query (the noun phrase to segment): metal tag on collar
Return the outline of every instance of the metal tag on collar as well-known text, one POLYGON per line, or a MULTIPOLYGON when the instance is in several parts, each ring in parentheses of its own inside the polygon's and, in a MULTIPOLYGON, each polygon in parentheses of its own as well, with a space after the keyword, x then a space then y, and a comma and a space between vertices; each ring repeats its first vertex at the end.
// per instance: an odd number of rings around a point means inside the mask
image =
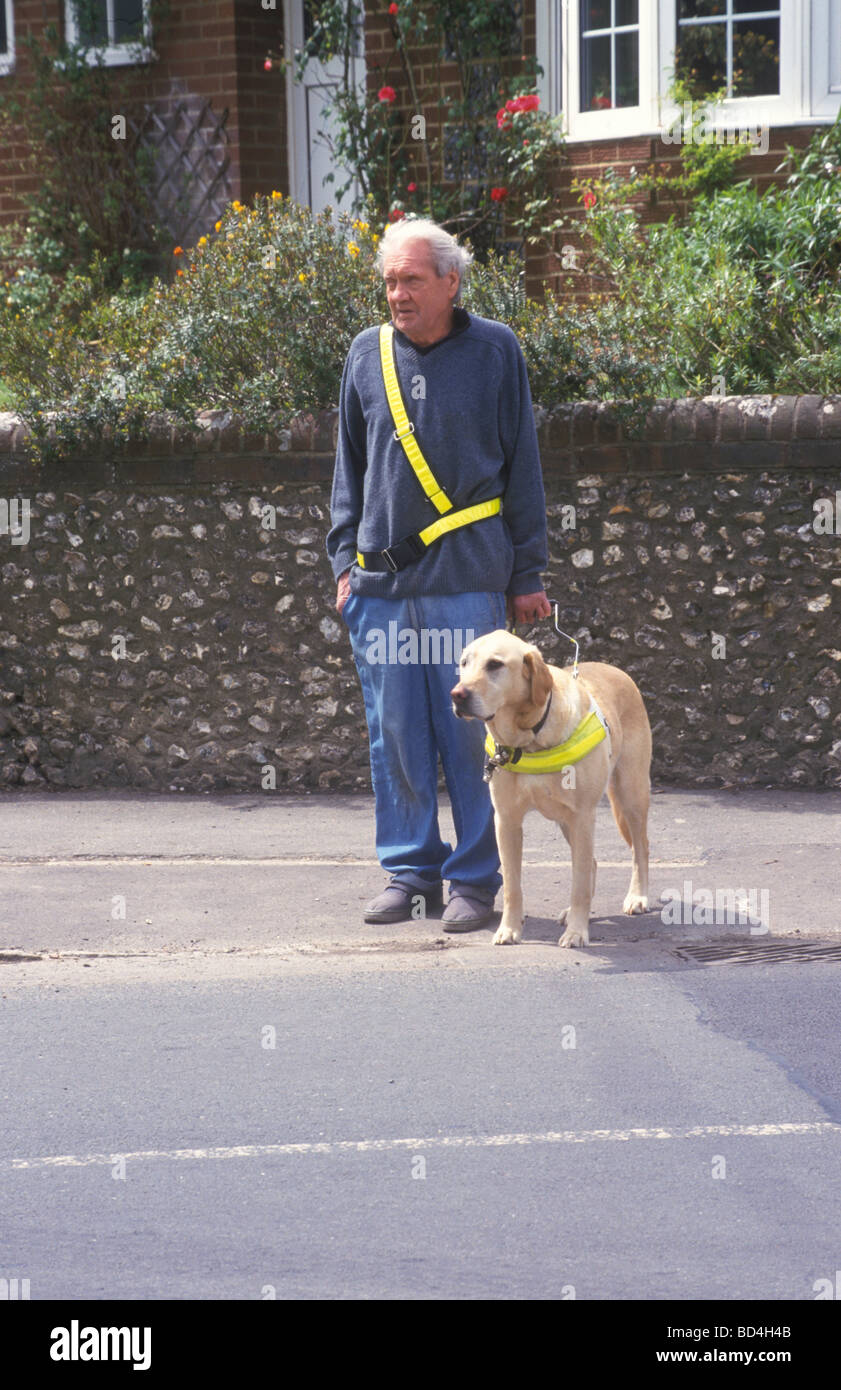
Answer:
POLYGON ((509 748, 505 746, 495 744, 495 752, 486 765, 483 776, 485 781, 489 782, 495 769, 503 767, 509 763, 515 764, 521 759, 523 749, 519 748, 509 748))

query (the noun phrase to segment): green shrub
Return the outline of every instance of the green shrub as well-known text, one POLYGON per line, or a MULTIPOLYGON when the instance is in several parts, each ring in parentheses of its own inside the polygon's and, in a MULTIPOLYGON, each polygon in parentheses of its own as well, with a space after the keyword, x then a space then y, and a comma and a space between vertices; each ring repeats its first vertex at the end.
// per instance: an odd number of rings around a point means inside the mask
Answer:
POLYGON ((609 170, 604 179, 589 186, 596 199, 585 223, 595 250, 582 268, 603 278, 611 299, 595 312, 644 360, 657 365, 655 388, 660 395, 724 393, 829 392, 840 390, 839 355, 841 236, 841 117, 831 128, 816 133, 805 152, 789 151, 790 178, 784 189, 772 188, 760 197, 753 183, 745 182, 698 199, 685 221, 642 227, 637 211, 625 205, 629 186, 609 170))
MULTIPOLYGON (((106 293, 106 270, 95 254, 87 272, 67 276, 55 304, 41 298, 36 278, 0 296, 0 379, 33 431, 35 451, 43 456, 102 439, 133 441, 147 433, 150 413, 163 412, 191 428, 198 409, 229 409, 255 431, 286 428, 295 415, 336 404, 345 355, 355 334, 388 316, 384 289, 373 267, 378 237, 371 221, 313 213, 277 193, 230 206, 212 234, 190 249, 174 248, 172 282, 156 280, 145 293, 106 293), (48 421, 53 420, 55 444, 48 443, 48 421)), ((587 222, 594 250, 585 269, 599 277, 605 291, 584 306, 547 296, 541 303, 526 298, 522 262, 492 253, 474 264, 464 301, 469 310, 510 324, 523 346, 534 400, 546 405, 577 399, 619 400, 632 420, 655 396, 827 392, 841 390, 841 222, 841 124, 836 123, 799 156, 792 152, 788 187, 759 196, 750 183, 699 198, 686 222, 643 227, 622 199, 622 184, 609 172, 597 186, 587 222)))
POLYGON ((200 408, 231 409, 255 430, 285 427, 294 415, 335 402, 346 350, 356 332, 385 316, 384 292, 372 269, 377 237, 362 220, 341 216, 336 230, 327 211, 317 216, 277 194, 256 198, 250 210, 235 201, 216 225, 217 235, 200 238, 194 249, 173 248, 176 270, 171 284, 156 280, 144 295, 94 296, 92 276, 76 276, 67 282, 65 312, 47 325, 40 313, 19 309, 14 302, 0 306, 0 369, 34 435, 37 452, 48 454, 47 430, 50 417, 55 428, 56 448, 62 451, 106 434, 115 441, 136 439, 146 431, 150 412, 166 412, 189 426, 200 408))

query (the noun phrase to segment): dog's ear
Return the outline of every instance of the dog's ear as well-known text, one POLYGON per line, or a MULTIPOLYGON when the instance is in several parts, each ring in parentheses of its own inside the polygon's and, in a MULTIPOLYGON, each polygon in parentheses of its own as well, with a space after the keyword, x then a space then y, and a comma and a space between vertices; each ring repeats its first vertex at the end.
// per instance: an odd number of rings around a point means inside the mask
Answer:
POLYGON ((529 703, 520 711, 516 722, 518 727, 522 729, 531 728, 539 719, 544 711, 553 686, 552 675, 539 650, 534 646, 529 646, 523 658, 523 670, 530 684, 529 703))

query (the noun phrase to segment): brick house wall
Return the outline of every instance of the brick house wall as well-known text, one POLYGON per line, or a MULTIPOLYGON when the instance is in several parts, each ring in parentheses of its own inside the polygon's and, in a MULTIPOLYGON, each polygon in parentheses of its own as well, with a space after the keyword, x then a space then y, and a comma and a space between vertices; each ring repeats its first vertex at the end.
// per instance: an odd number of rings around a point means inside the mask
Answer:
MULTIPOLYGON (((568 215, 582 214, 581 194, 572 190, 573 179, 583 183, 601 177, 610 166, 621 176, 628 175, 633 166, 640 172, 657 167, 658 172, 680 172, 679 146, 664 144, 659 138, 638 137, 619 140, 567 144, 565 159, 556 184, 558 208, 568 215)), ((773 185, 782 186, 787 176, 786 172, 774 173, 787 154, 787 144, 803 150, 808 144, 815 128, 795 126, 770 128, 767 154, 747 154, 737 167, 737 181, 750 176, 761 192, 773 185)), ((537 296, 547 284, 565 299, 583 300, 603 287, 585 274, 575 276, 570 284, 568 271, 559 272, 557 256, 543 255, 530 256, 527 277, 529 293, 537 296)), ((681 219, 689 209, 688 201, 652 195, 634 203, 643 224, 666 221, 672 214, 681 219)), ((563 238, 563 244, 586 254, 586 240, 574 232, 563 238)), ((557 238, 556 249, 561 249, 557 238)))
MULTIPOLYGON (((162 109, 179 98, 211 98, 216 112, 228 111, 227 126, 231 197, 248 202, 255 192, 289 191, 287 111, 283 76, 263 71, 265 55, 283 48, 283 5, 279 0, 274 11, 229 0, 194 0, 172 5, 170 15, 156 26, 154 41, 159 60, 131 69, 131 88, 138 106, 150 101, 162 109)), ((652 163, 679 165, 679 148, 650 136, 567 142, 555 182, 558 209, 581 216, 580 196, 572 191, 572 180, 594 178, 611 165, 620 173, 652 163)), ((385 82, 395 88, 398 106, 406 113, 413 111, 413 100, 395 48, 394 22, 383 5, 366 13, 365 41, 368 90, 373 96, 385 82)), ((814 126, 771 126, 769 151, 764 155, 746 155, 740 168, 763 188, 786 177, 774 172, 786 154, 786 145, 806 146, 814 126)), ((527 292, 539 297, 547 284, 563 296, 581 300, 599 286, 581 273, 570 285, 557 256, 528 251, 527 292)), ((19 140, 0 152, 0 224, 21 214, 20 194, 37 191, 37 180, 15 168, 26 149, 22 134, 19 140)), ((14 11, 18 73, 25 74, 27 57, 22 41, 27 33, 41 33, 48 22, 63 24, 64 0, 15 0, 14 11)), ((500 63, 502 79, 519 71, 523 56, 537 56, 537 0, 523 0, 523 52, 500 63)), ((641 209, 645 222, 662 220, 686 209, 648 200, 641 209)), ((439 60, 433 44, 421 56, 419 77, 423 85, 439 60)), ((451 94, 457 91, 457 70, 445 64, 441 72, 451 94)), ((565 245, 580 247, 580 239, 573 233, 556 238, 555 252, 565 245)), ((411 152, 418 175, 423 171, 423 154, 420 146, 411 152)), ((435 131, 438 112, 424 110, 431 133, 435 131)), ((10 79, 0 75, 0 92, 10 79)))
MULTIPOLYGON (((679 147, 652 136, 596 141, 567 141, 554 185, 559 210, 577 219, 582 216, 580 194, 572 190, 572 183, 599 177, 611 165, 620 175, 627 174, 634 165, 641 171, 656 164, 678 171, 680 166, 679 147)), ((373 96, 386 81, 397 92, 397 105, 406 113, 413 110, 412 97, 395 54, 392 20, 380 11, 366 16, 366 49, 369 93, 373 96)), ((582 238, 574 233, 555 238, 555 255, 528 250, 526 282, 528 293, 539 298, 548 285, 563 298, 583 300, 601 286, 583 273, 570 280, 567 272, 561 270, 559 254, 563 245, 587 253, 582 238)), ((752 177, 760 189, 785 182, 786 172, 774 173, 786 155, 787 144, 799 149, 806 147, 815 127, 800 126, 771 127, 768 152, 763 155, 747 154, 739 166, 737 177, 752 177)), ((648 198, 637 204, 644 223, 663 221, 672 215, 684 216, 689 204, 660 197, 660 202, 648 198)), ((523 56, 537 57, 536 0, 523 0, 523 56)), ((516 73, 520 65, 516 59, 502 66, 502 72, 516 73)), ((435 54, 430 46, 427 63, 433 63, 435 54)), ((433 130, 436 122, 425 113, 433 130)), ((420 75, 429 75, 425 63, 420 75)))
MULTIPOLYGON (((254 193, 288 189, 286 100, 283 79, 262 69, 268 50, 277 51, 283 44, 282 5, 274 12, 228 0, 196 0, 172 5, 169 15, 154 27, 155 62, 113 68, 115 82, 127 79, 133 114, 140 115, 145 102, 164 112, 179 99, 210 99, 216 113, 229 112, 226 125, 232 197, 248 202, 254 193)), ((25 83, 29 60, 23 40, 30 34, 41 37, 50 22, 64 31, 64 0, 14 0, 15 71, 25 83)), ((22 215, 21 194, 37 192, 38 180, 18 167, 27 150, 23 133, 11 147, 0 151, 0 225, 22 215)), ((14 78, 0 75, 0 93, 14 78)))

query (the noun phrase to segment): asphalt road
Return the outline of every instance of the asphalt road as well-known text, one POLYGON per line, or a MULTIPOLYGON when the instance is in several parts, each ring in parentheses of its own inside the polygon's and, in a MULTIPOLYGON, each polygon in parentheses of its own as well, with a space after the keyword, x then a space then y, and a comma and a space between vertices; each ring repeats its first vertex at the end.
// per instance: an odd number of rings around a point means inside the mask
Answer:
POLYGON ((653 896, 670 886, 767 888, 771 933, 753 935, 744 923, 664 924, 657 912, 631 920, 618 912, 628 879, 625 849, 604 807, 596 840, 601 860, 589 950, 558 951, 555 913, 567 900, 566 845, 537 817, 527 823, 526 929, 521 947, 492 948, 491 930, 445 938, 434 920, 371 929, 359 909, 383 880, 372 859, 370 799, 15 795, 0 801, 0 1009, 3 1062, 0 1078, 0 1277, 28 1278, 34 1299, 552 1299, 811 1300, 841 1264, 841 1038, 838 1027, 841 958, 793 959, 792 948, 840 944, 838 795, 668 792, 655 797, 652 816, 653 896), (736 962, 701 963, 690 949, 708 943, 743 953, 736 962), (790 954, 768 962, 749 954, 771 940, 790 954))

